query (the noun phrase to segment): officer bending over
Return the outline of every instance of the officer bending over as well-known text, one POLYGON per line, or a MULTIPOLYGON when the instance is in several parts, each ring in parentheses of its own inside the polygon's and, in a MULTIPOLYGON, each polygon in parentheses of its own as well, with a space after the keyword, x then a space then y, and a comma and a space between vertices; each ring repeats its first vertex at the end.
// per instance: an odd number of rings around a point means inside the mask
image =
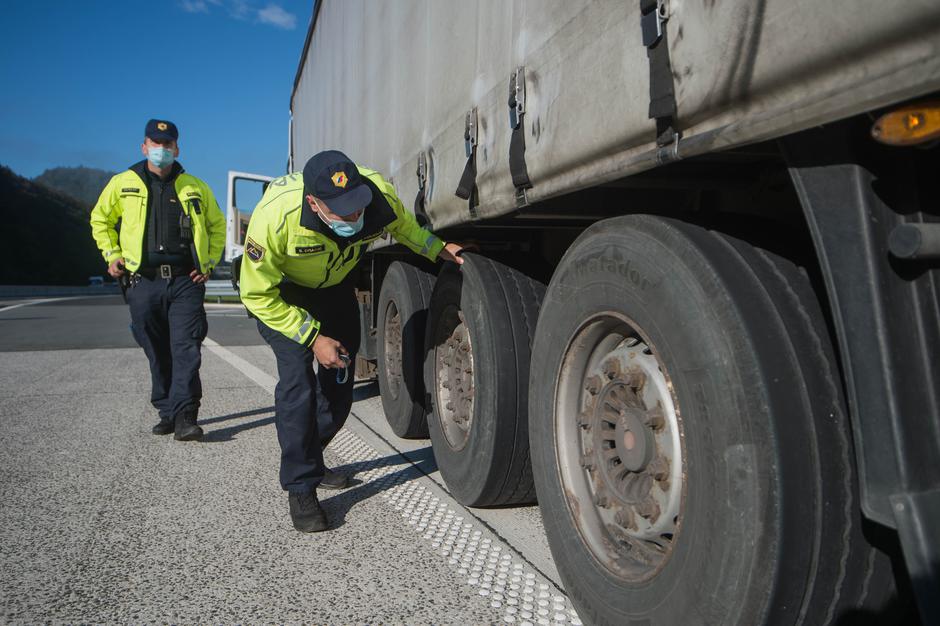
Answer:
POLYGON ((225 237, 224 218, 210 189, 205 182, 185 172, 175 158, 179 155, 177 127, 169 121, 151 120, 146 125, 142 152, 146 158, 109 180, 91 214, 92 233, 113 277, 128 279, 127 299, 130 309, 133 335, 149 359, 152 382, 151 402, 159 413, 159 422, 151 431, 158 436, 175 432, 174 438, 181 441, 197 439, 204 433, 196 423, 202 392, 199 370, 201 363, 201 344, 207 333, 207 321, 204 307, 205 281, 222 254, 225 237))
POLYGON ((280 378, 275 391, 276 427, 281 450, 280 483, 289 493, 289 509, 295 529, 303 532, 324 531, 329 524, 315 494, 318 487, 343 488, 347 477, 329 472, 324 466, 323 449, 343 425, 351 409, 354 377, 346 368, 353 367, 360 340, 359 308, 354 291, 354 269, 370 244, 387 232, 412 250, 433 261, 440 257, 461 264, 459 244, 447 244, 417 224, 390 186, 378 173, 355 165, 344 153, 328 150, 311 157, 301 173, 293 173, 272 181, 252 215, 245 240, 245 260, 241 263, 240 293, 243 303, 258 320, 258 330, 274 351, 280 378), (316 374, 313 369, 313 358, 320 364, 316 374))

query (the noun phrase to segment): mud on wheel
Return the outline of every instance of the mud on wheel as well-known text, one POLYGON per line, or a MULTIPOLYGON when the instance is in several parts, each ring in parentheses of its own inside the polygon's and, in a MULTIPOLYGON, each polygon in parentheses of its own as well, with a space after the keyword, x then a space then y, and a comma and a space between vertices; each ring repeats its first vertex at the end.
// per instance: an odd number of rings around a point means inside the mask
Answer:
POLYGON ((618 576, 639 582, 653 575, 667 561, 678 531, 682 500, 683 476, 681 430, 668 378, 649 344, 624 317, 608 314, 590 319, 576 336, 562 365, 559 380, 559 406, 579 417, 559 424, 559 462, 564 481, 577 495, 577 500, 594 502, 596 515, 582 516, 581 534, 592 550, 618 576))

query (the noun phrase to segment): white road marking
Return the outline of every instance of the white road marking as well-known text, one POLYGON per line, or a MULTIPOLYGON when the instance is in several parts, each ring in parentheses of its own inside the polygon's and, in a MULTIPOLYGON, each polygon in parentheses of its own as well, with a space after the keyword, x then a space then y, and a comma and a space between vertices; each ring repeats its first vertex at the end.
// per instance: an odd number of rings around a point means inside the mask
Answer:
POLYGON ((210 338, 206 337, 203 342, 208 348, 212 352, 241 372, 258 385, 273 395, 277 380, 259 368, 237 355, 226 349, 210 338))
POLYGON ((22 307, 59 301, 82 299, 88 298, 90 296, 73 296, 71 297, 61 297, 55 298, 37 299, 5 307, 0 308, 0 313, 8 311, 22 307))
MULTIPOLYGON (((572 624, 578 626, 582 623, 567 597, 550 581, 534 571, 514 548, 497 538, 464 508, 451 506, 433 493, 437 485, 427 486, 408 480, 407 473, 388 465, 371 468, 358 476, 366 483, 375 482, 383 488, 382 497, 390 503, 425 542, 460 575, 467 577, 466 584, 476 589, 479 595, 490 600, 490 607, 498 617, 492 621, 510 624, 572 624)), ((356 435, 345 429, 337 433, 330 450, 350 462, 366 463, 379 461, 380 453, 356 435)), ((204 343, 211 352, 233 366, 262 388, 273 394, 276 379, 207 337, 204 343)))

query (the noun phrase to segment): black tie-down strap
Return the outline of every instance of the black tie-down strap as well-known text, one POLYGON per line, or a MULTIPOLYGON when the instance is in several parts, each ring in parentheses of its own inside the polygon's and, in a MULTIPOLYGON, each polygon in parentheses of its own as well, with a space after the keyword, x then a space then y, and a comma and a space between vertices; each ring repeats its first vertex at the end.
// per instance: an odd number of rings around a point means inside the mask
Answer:
POLYGON ((525 191, 533 186, 528 174, 525 158, 525 145, 524 120, 526 99, 525 86, 525 74, 524 67, 520 67, 510 75, 508 105, 511 136, 509 154, 509 164, 513 184, 516 190, 516 201, 517 207, 527 206, 528 201, 525 191))
POLYGON ((414 214, 419 225, 423 227, 427 226, 430 222, 425 205, 428 173, 427 166, 427 160, 425 152, 421 152, 418 157, 418 161, 416 173, 419 187, 414 203, 414 214))
POLYGON ((671 63, 669 55, 666 22, 668 18, 668 10, 665 0, 640 0, 642 37, 643 43, 647 50, 650 72, 650 94, 649 117, 656 120, 657 132, 657 145, 661 147, 675 146, 681 135, 677 125, 677 109, 671 63))
POLYGON ((460 198, 468 200, 468 209, 472 218, 476 218, 476 209, 478 197, 476 182, 477 171, 476 162, 476 150, 478 138, 477 133, 477 109, 473 108, 466 114, 464 138, 467 161, 455 194, 460 198))

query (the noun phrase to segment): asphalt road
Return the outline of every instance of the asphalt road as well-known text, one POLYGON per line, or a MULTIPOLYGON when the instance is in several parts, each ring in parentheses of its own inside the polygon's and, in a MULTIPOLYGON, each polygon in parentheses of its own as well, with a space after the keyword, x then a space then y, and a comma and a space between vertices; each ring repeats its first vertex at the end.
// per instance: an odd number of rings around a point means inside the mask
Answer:
POLYGON ((149 405, 149 376, 145 357, 130 336, 128 311, 117 297, 0 301, 0 622, 307 623, 580 623, 562 590, 546 544, 537 507, 492 510, 466 509, 449 496, 437 472, 429 441, 399 441, 387 427, 374 382, 357 382, 356 402, 346 427, 327 451, 328 464, 357 476, 351 489, 319 494, 332 524, 330 532, 306 535, 293 531, 277 475, 279 452, 273 422, 273 389, 277 379, 273 356, 239 305, 207 305, 211 328, 203 352, 203 442, 182 443, 149 434, 157 415, 149 405))

